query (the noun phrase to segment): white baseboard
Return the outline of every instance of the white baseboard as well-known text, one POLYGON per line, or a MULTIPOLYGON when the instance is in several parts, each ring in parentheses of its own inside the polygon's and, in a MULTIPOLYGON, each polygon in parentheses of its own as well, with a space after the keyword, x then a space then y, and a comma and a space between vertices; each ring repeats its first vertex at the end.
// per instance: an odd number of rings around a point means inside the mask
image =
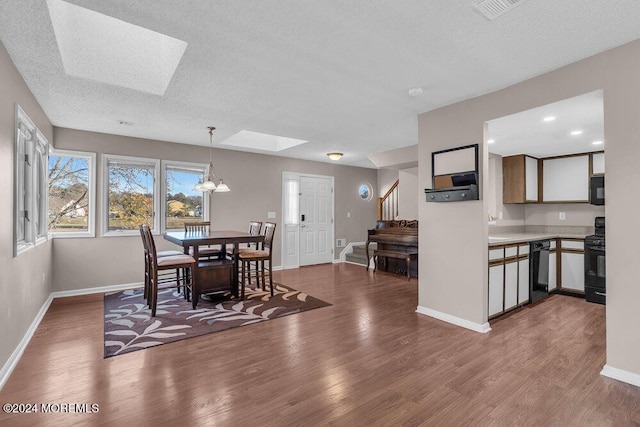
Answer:
POLYGON ((444 313, 431 309, 422 306, 418 306, 416 310, 417 313, 425 315, 456 325, 476 332, 483 333, 488 333, 491 329, 491 328, 488 322, 481 324, 473 322, 468 320, 444 313))
POLYGON ((600 374, 607 377, 630 384, 635 386, 640 387, 640 374, 638 374, 616 368, 610 366, 605 364, 600 374))
POLYGON ((35 318, 22 339, 0 371, 0 390, 1 390, 18 363, 39 325, 42 319, 46 313, 53 299, 51 293, 40 309, 35 318))

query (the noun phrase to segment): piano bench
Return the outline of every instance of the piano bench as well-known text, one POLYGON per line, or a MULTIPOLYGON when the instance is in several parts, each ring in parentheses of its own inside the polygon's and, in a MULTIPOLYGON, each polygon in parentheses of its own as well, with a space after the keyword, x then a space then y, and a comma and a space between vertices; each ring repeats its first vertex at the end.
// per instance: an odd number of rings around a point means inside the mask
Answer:
MULTIPOLYGON (((378 269, 378 257, 402 259, 406 260, 407 273, 407 277, 410 281, 411 262, 411 258, 416 256, 418 252, 410 252, 387 250, 383 250, 376 249, 374 252, 374 272, 378 269)), ((385 259, 385 269, 387 265, 387 263, 385 259)))

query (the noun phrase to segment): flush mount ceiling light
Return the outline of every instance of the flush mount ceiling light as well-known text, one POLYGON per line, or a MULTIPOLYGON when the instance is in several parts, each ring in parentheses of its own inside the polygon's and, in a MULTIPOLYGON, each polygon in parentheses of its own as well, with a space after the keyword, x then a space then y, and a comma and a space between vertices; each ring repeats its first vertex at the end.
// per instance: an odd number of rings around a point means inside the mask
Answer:
POLYGON ((488 144, 492 144, 496 141, 493 139, 488 139, 487 142, 488 144))
POLYGON ((547 122, 551 122, 556 120, 556 117, 554 116, 548 116, 543 118, 543 121, 547 122))
POLYGON ((584 132, 581 130, 573 130, 575 131, 571 131, 570 135, 575 136, 580 135, 584 132))
POLYGON ((343 155, 343 153, 337 152, 330 152, 332 153, 327 153, 327 155, 331 160, 336 161, 340 159, 343 155))
POLYGON ((229 192, 230 188, 224 183, 223 179, 217 176, 214 171, 212 160, 212 147, 213 149, 212 137, 215 127, 212 126, 208 127, 210 138, 210 161, 207 167, 204 178, 204 182, 196 184, 193 188, 194 191, 208 191, 209 193, 216 192, 229 192), (218 180, 218 184, 214 183, 218 180))
POLYGON ((423 93, 423 89, 418 87, 414 88, 412 88, 408 91, 408 95, 412 97, 416 97, 422 95, 423 93))

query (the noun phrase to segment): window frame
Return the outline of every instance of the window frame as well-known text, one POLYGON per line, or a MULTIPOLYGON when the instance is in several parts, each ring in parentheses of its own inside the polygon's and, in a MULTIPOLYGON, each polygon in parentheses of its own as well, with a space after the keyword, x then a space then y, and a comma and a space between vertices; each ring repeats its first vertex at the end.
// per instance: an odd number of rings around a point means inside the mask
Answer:
MULTIPOLYGON (((166 209, 167 211, 167 169, 172 168, 197 171, 201 172, 203 178, 208 164, 195 163, 169 160, 162 160, 161 198, 162 197, 160 210, 161 218, 161 233, 164 233, 168 231, 167 226, 166 209)), ((203 221, 209 221, 210 215, 210 193, 207 191, 203 191, 203 197, 202 201, 203 205, 203 221)))
MULTIPOLYGON (((53 238, 94 238, 96 230, 95 226, 96 210, 96 153, 92 152, 58 149, 53 148, 50 152, 50 155, 65 157, 71 157, 85 159, 88 161, 88 207, 89 211, 88 222, 88 227, 87 231, 64 232, 49 232, 53 238)), ((48 165, 47 167, 47 177, 48 175, 48 165)), ((47 226, 48 224, 48 215, 47 217, 47 226)))
POLYGON ((14 142, 13 163, 14 161, 13 184, 13 253, 15 257, 47 241, 49 237, 48 232, 36 229, 36 223, 41 224, 42 218, 46 218, 48 209, 47 194, 42 195, 44 199, 36 200, 38 193, 38 184, 46 186, 47 174, 37 168, 38 163, 37 159, 41 159, 41 164, 46 165, 48 161, 49 143, 47 139, 21 107, 16 103, 15 113, 14 142), (24 134, 21 127, 31 134, 29 139, 20 138, 24 134), (34 221, 37 215, 38 221, 34 221), (19 225, 22 219, 22 227, 19 225))
POLYGON ((109 161, 113 160, 132 165, 145 166, 153 165, 154 169, 153 178, 153 222, 151 231, 156 234, 160 231, 160 221, 159 216, 161 205, 162 194, 160 191, 160 160, 158 159, 108 154, 102 154, 102 183, 101 187, 103 205, 101 210, 102 218, 102 237, 139 236, 139 229, 125 230, 109 230, 109 161))

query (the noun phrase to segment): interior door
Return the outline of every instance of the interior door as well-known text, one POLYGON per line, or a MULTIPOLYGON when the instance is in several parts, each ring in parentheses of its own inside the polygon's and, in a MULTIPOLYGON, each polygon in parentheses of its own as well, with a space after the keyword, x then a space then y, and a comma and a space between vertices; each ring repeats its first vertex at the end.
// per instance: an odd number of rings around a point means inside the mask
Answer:
POLYGON ((301 266, 333 262, 333 188, 332 184, 333 180, 329 177, 305 176, 300 176, 300 248, 299 253, 301 266))

